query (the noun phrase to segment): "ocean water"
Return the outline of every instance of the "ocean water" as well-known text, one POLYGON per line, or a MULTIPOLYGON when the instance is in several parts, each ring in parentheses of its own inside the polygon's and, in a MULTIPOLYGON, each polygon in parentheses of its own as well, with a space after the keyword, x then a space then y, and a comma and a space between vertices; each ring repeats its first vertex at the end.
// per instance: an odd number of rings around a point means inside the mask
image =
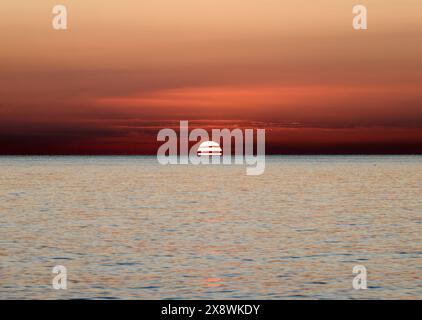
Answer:
POLYGON ((422 156, 269 156, 266 160, 266 172, 260 176, 246 176, 244 166, 188 165, 159 166, 155 157, 0 157, 0 298, 45 299, 284 299, 411 299, 422 298, 422 156), (63 264, 67 270, 67 290, 53 290, 52 285, 52 267, 63 264), (356 290, 352 288, 353 268, 358 264, 367 268, 367 290, 356 290))

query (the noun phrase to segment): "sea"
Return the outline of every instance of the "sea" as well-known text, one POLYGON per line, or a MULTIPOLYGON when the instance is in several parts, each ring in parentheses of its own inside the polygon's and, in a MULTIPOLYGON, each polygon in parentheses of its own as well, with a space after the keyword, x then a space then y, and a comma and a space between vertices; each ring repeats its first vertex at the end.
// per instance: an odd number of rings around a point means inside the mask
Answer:
POLYGON ((255 176, 246 175, 245 165, 161 165, 154 156, 0 156, 0 299, 422 299, 422 156, 267 156, 265 173, 255 176))

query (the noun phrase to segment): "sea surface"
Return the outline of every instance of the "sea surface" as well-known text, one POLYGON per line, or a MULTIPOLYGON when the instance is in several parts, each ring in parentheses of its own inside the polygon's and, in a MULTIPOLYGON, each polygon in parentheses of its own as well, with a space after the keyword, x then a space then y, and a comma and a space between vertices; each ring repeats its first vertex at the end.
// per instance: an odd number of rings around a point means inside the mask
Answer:
POLYGON ((302 299, 422 299, 422 156, 267 156, 265 174, 258 176, 247 176, 244 165, 160 165, 155 157, 0 157, 0 299, 11 299, 302 299), (52 288, 53 268, 56 264, 67 268, 67 290, 56 290, 52 288), (355 265, 363 265, 367 271, 367 290, 355 290, 352 285, 355 265))

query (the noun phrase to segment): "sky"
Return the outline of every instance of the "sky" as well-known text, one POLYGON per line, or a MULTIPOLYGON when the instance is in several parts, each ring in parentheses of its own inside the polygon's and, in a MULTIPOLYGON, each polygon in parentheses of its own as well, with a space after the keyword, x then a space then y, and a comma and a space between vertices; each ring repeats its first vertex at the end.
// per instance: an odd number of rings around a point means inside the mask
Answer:
POLYGON ((121 0, 117 1, 87 0, 2 0, 0 8, 0 154, 155 154, 158 147, 156 136, 159 129, 177 127, 180 120, 189 120, 192 128, 266 128, 267 153, 298 154, 422 153, 422 2, 418 0, 387 1, 383 0, 352 1, 348 0, 213 0, 121 0), (66 5, 68 12, 68 31, 57 31, 52 28, 52 7, 57 4, 66 5), (366 5, 368 10, 368 30, 355 31, 352 26, 352 7, 357 4, 366 5))

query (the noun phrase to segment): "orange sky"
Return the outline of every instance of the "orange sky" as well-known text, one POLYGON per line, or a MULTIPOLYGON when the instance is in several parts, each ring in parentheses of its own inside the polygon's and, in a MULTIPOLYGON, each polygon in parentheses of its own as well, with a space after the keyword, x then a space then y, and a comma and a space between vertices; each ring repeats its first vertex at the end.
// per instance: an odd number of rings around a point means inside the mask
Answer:
POLYGON ((180 120, 191 120, 194 126, 257 127, 267 128, 267 150, 272 153, 422 153, 422 2, 418 0, 387 1, 379 0, 364 1, 334 0, 228 0, 222 1, 174 0, 123 0, 115 1, 85 0, 59 1, 68 7, 68 31, 56 31, 51 28, 52 10, 57 1, 21 1, 5 0, 0 3, 1 50, 0 57, 0 154, 55 153, 119 153, 142 154, 156 152, 156 130, 173 125, 180 120), (355 31, 352 27, 352 6, 359 3, 368 7, 368 31, 355 31))

